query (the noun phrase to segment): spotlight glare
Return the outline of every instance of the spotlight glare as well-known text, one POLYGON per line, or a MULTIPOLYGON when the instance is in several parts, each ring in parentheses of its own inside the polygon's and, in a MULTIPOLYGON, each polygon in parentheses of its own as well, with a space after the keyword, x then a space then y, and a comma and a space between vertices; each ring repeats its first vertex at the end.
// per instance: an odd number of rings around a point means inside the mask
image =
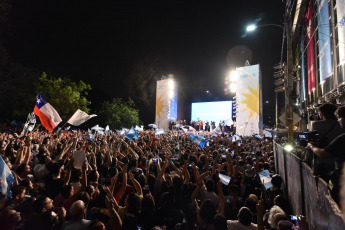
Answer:
POLYGON ((256 25, 249 25, 247 28, 248 33, 249 32, 253 31, 257 28, 256 25))
POLYGON ((238 73, 235 69, 234 71, 231 71, 230 76, 230 81, 232 82, 236 82, 238 77, 238 73))
POLYGON ((172 90, 174 89, 175 85, 175 83, 173 79, 169 79, 169 84, 168 82, 169 86, 169 89, 172 90))
POLYGON ((288 144, 284 146, 284 149, 289 152, 291 152, 294 148, 292 145, 288 144))

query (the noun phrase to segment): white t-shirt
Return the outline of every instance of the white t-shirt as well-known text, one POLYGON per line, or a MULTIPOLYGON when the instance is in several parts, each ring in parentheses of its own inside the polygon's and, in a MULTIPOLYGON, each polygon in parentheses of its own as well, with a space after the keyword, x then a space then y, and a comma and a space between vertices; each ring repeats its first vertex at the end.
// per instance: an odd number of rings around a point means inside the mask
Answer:
POLYGON ((230 230, 256 230, 258 229, 256 224, 251 223, 251 225, 247 226, 246 226, 242 224, 237 220, 227 220, 227 229, 230 230))
POLYGON ((81 219, 83 220, 77 221, 70 221, 64 224, 61 229, 64 230, 86 230, 89 226, 91 222, 91 220, 81 219))

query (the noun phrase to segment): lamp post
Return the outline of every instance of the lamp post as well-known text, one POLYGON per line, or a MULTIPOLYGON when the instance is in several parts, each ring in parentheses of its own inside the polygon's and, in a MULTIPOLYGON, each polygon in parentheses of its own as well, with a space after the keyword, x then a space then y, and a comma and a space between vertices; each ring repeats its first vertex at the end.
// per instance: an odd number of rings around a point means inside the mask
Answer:
MULTIPOLYGON (((284 26, 277 24, 253 25, 248 26, 247 28, 247 32, 251 32, 260 27, 273 26, 279 27, 285 30, 286 34, 287 46, 287 63, 285 75, 286 82, 284 82, 285 84, 285 95, 286 117, 286 123, 288 127, 288 141, 291 145, 293 142, 293 102, 292 98, 293 84, 293 67, 292 44, 292 33, 290 20, 286 20, 284 26)), ((276 125, 278 124, 278 120, 277 101, 276 102, 276 125)), ((276 99, 278 95, 276 91, 276 99)))

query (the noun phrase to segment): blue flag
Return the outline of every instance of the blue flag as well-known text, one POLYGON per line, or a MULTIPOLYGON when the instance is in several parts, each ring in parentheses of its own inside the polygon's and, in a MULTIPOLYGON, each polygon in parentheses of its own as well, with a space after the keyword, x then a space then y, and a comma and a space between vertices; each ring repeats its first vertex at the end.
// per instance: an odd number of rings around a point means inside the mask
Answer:
POLYGON ((138 137, 138 133, 132 126, 131 128, 126 135, 127 138, 130 139, 137 139, 138 137))
POLYGON ((7 195, 10 198, 12 198, 12 194, 10 184, 11 186, 11 183, 15 182, 15 181, 14 177, 9 168, 1 156, 0 157, 0 174, 1 178, 0 191, 3 195, 7 195))

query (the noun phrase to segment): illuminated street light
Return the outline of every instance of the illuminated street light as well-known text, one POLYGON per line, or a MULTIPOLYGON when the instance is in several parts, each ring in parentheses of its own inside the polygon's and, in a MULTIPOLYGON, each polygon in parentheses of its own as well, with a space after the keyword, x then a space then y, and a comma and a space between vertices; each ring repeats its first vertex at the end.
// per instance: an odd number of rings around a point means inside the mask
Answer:
POLYGON ((247 28, 248 33, 249 32, 253 31, 257 28, 256 25, 249 25, 247 28))

